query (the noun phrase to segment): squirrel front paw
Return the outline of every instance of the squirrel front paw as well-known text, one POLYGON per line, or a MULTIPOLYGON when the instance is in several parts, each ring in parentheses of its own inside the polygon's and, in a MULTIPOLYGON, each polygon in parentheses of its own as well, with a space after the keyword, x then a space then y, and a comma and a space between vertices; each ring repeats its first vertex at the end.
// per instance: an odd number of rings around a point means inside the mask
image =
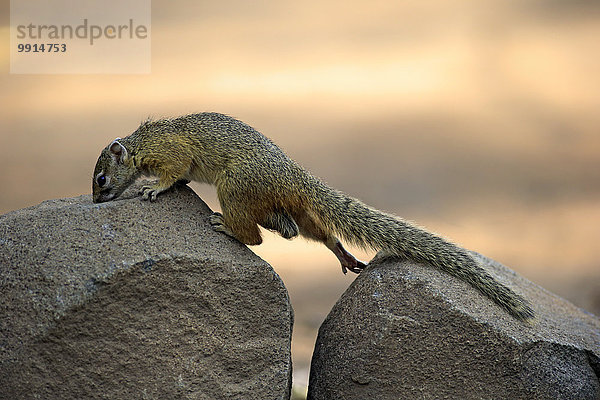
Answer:
POLYGON ((146 200, 155 201, 158 195, 159 194, 165 190, 156 185, 152 185, 154 186, 143 186, 139 192, 141 195, 142 200, 146 200))

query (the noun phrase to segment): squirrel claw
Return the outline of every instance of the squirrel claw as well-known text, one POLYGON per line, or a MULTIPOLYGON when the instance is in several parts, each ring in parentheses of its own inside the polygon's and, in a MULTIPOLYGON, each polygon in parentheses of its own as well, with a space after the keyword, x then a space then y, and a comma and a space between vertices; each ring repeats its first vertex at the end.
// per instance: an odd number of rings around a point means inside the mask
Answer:
POLYGON ((223 216, 222 214, 218 212, 214 212, 209 218, 209 223, 210 221, 211 226, 215 227, 224 224, 223 216))
POLYGON ((139 192, 141 195, 142 200, 148 200, 152 202, 156 200, 157 196, 160 192, 158 189, 152 186, 143 186, 139 192))
POLYGON ((224 233, 230 236, 233 236, 228 229, 225 224, 224 219, 222 214, 218 212, 214 212, 209 218, 209 222, 213 229, 215 231, 224 233))
POLYGON ((340 262, 343 274, 347 274, 348 270, 358 275, 367 265, 354 257, 353 255, 346 250, 338 240, 334 238, 335 242, 328 246, 333 252, 336 256, 340 262))
POLYGON ((343 264, 341 265, 343 274, 347 274, 348 270, 356 274, 360 274, 362 271, 366 266, 367 265, 358 260, 355 260, 356 263, 352 265, 345 265, 343 264))

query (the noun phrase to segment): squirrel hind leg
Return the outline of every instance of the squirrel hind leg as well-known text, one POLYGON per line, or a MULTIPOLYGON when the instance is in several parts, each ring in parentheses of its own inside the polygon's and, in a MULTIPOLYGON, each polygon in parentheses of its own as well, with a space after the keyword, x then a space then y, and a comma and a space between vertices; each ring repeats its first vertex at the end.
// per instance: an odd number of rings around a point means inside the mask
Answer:
POLYGON ((238 218, 237 219, 233 218, 227 214, 224 215, 220 213, 216 212, 211 215, 210 220, 209 220, 213 230, 223 233, 238 240, 247 245, 258 245, 262 243, 262 238, 260 232, 256 223, 238 218))
POLYGON ((313 220, 305 211, 295 216, 297 222, 300 229, 300 234, 308 239, 318 241, 322 243, 333 252, 340 262, 343 274, 346 274, 348 270, 357 274, 361 272, 366 266, 366 264, 357 259, 349 252, 342 245, 338 238, 329 233, 322 227, 313 220))
POLYGON ((272 211, 266 216, 264 221, 260 225, 269 230, 277 231, 280 235, 286 239, 291 239, 299 235, 299 228, 297 224, 291 216, 284 211, 272 211))

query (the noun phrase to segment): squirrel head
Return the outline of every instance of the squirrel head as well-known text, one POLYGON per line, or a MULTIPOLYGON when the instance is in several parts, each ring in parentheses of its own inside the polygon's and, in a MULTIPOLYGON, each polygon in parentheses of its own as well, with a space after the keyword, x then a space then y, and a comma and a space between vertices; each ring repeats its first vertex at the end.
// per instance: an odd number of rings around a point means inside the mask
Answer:
POLYGON ((140 174, 134 163, 133 158, 123 144, 120 142, 121 138, 116 138, 113 142, 103 149, 97 161, 92 179, 92 190, 94 203, 106 202, 117 198, 140 174))

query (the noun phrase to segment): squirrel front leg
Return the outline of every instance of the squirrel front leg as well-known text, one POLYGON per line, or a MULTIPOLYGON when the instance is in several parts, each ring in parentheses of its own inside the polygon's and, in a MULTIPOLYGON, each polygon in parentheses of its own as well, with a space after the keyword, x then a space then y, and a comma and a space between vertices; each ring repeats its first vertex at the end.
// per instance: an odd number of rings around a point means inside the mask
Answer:
POLYGON ((155 201, 158 195, 159 194, 169 189, 172 185, 165 181, 159 181, 158 183, 153 185, 143 186, 140 190, 142 200, 146 200, 155 201))
POLYGON ((189 183, 189 180, 183 178, 188 170, 182 165, 173 165, 166 169, 162 167, 158 174, 159 181, 152 185, 147 185, 142 187, 139 192, 142 196, 142 200, 146 200, 155 201, 157 197, 160 193, 164 192, 170 188, 175 184, 180 182, 183 183, 189 183))
POLYGON ((140 189, 140 192, 142 200, 146 200, 155 201, 158 195, 163 192, 169 189, 178 179, 160 179, 156 184, 144 186, 140 189))

